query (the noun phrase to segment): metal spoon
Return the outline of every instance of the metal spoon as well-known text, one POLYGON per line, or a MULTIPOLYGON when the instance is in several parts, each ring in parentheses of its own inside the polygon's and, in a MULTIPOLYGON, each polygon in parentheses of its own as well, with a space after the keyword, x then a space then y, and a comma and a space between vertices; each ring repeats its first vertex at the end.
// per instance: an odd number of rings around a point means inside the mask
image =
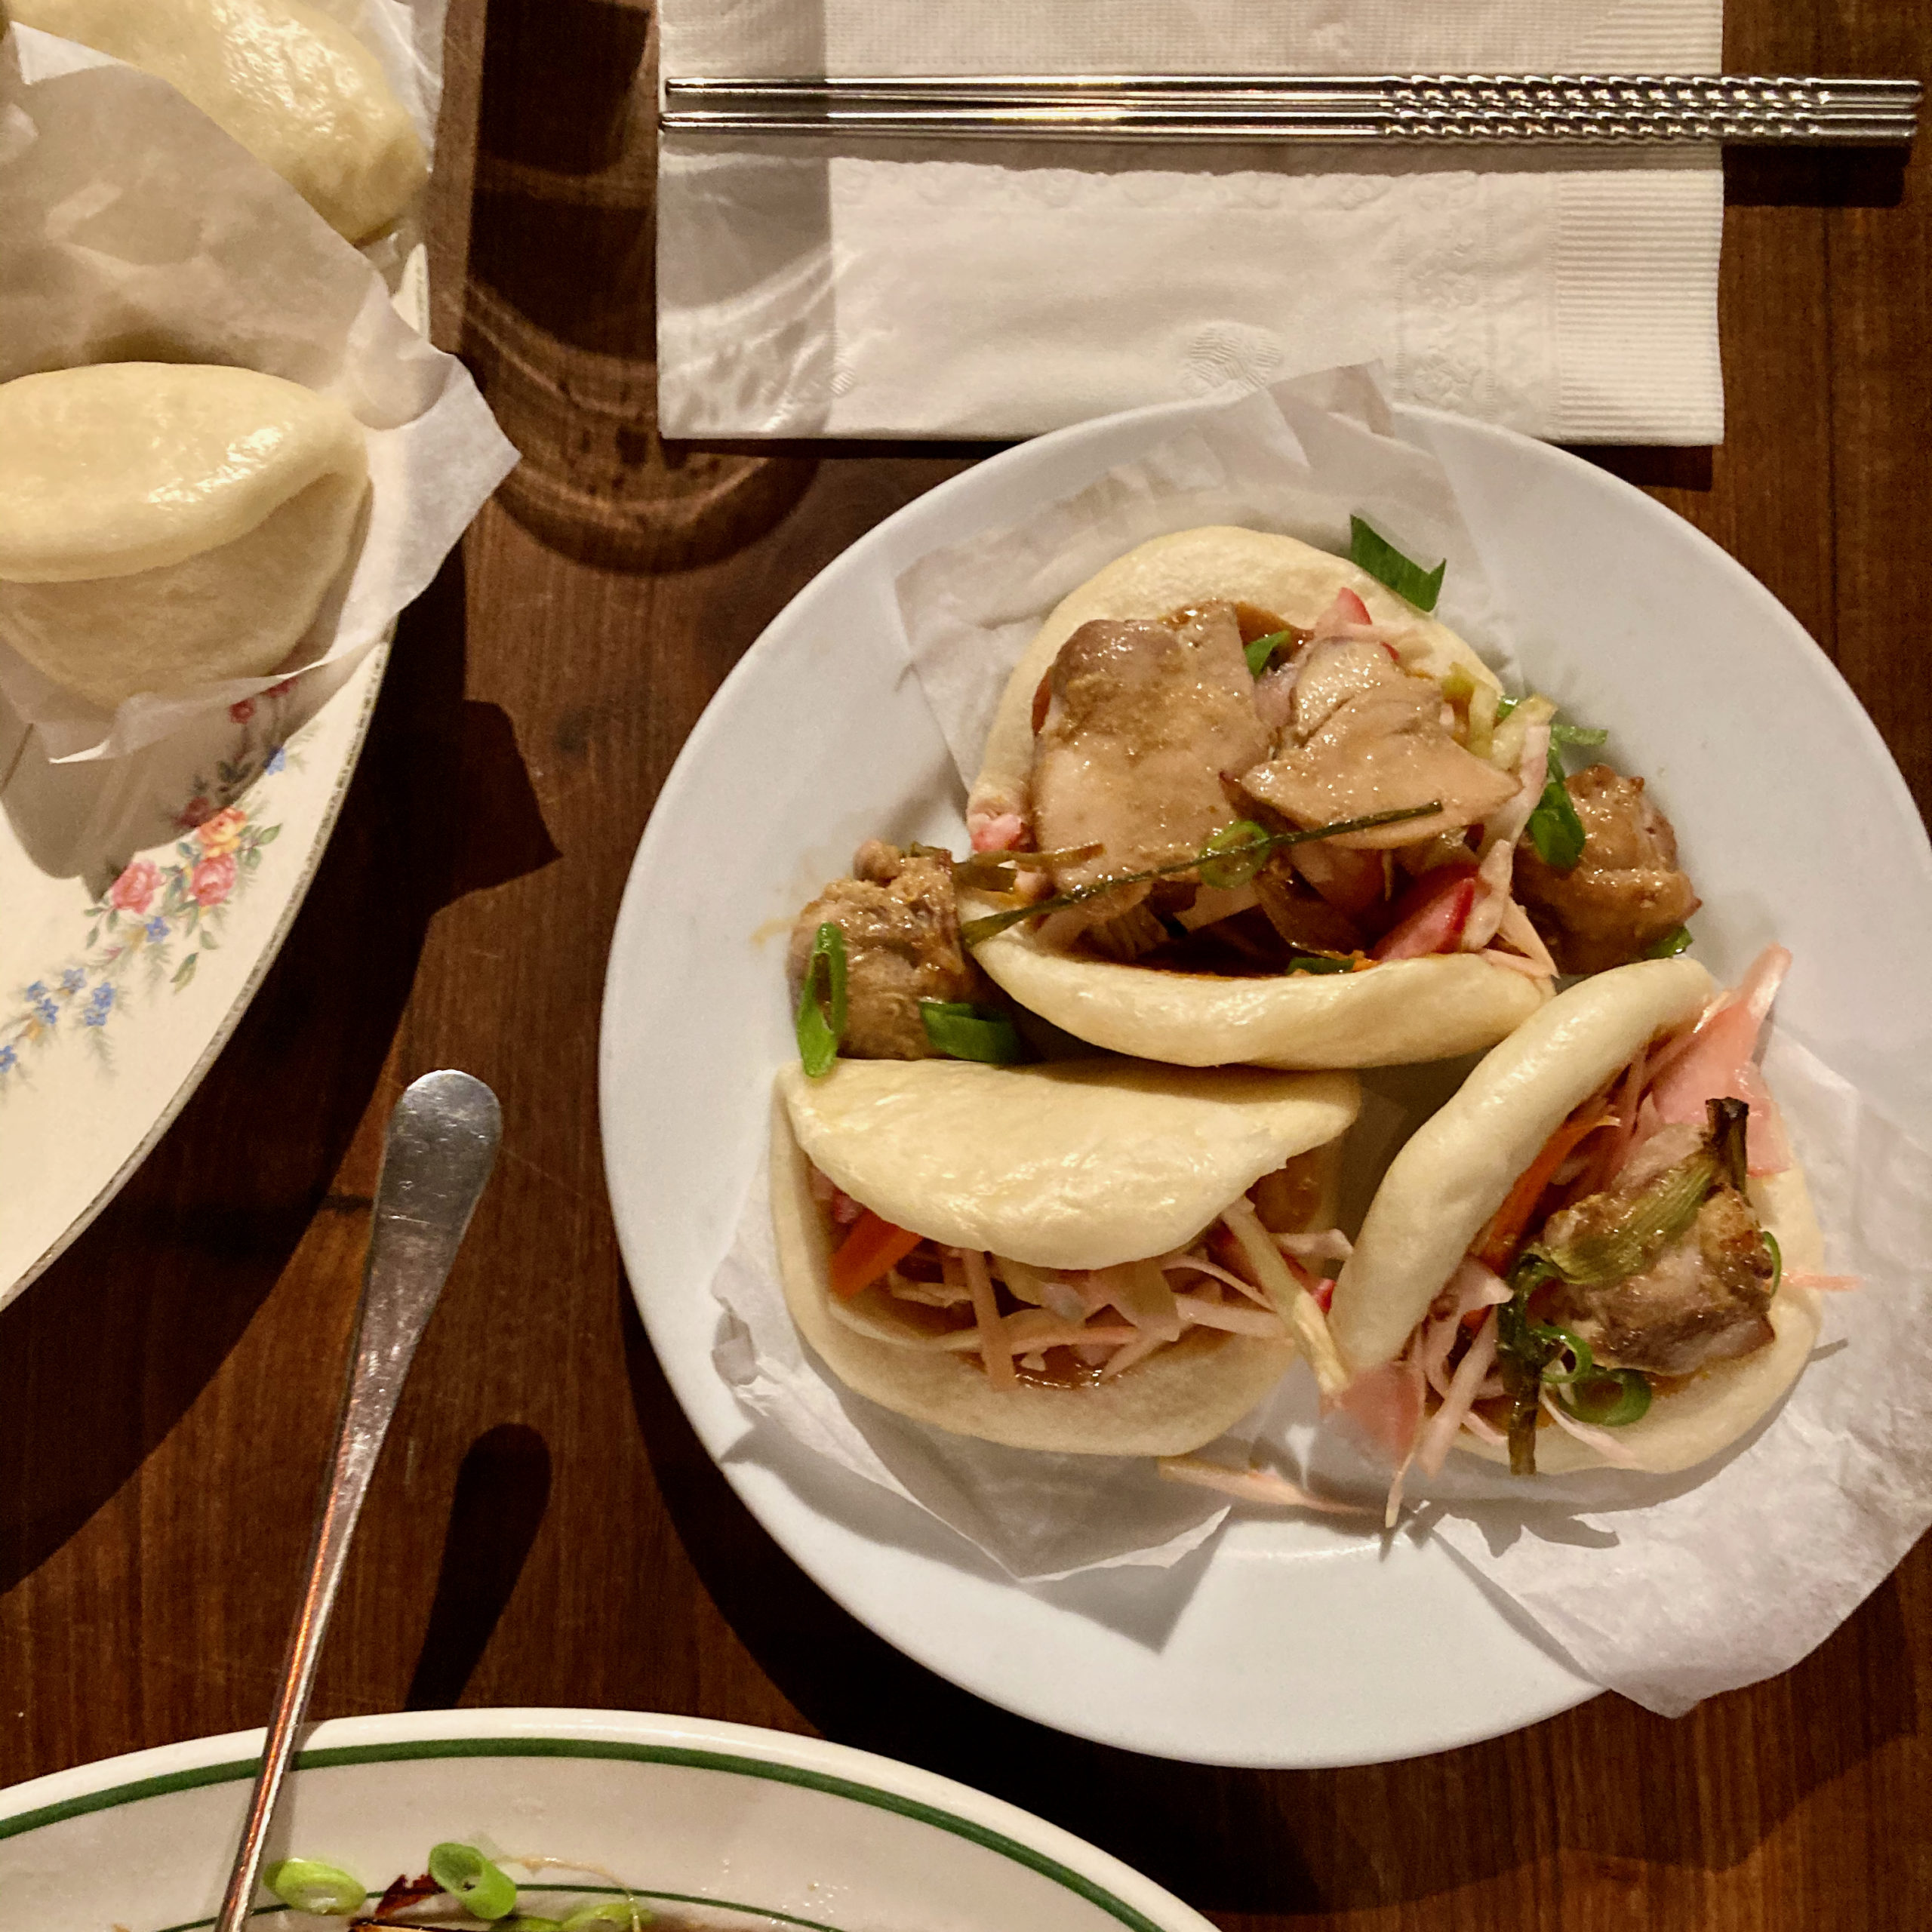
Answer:
POLYGON ((306 1591, 292 1630, 240 1845, 214 1932, 241 1932, 253 1903, 269 1826, 306 1707, 354 1527, 413 1356, 495 1161, 500 1133, 500 1107, 490 1088, 463 1072, 445 1069, 422 1076, 405 1090, 390 1117, 377 1192, 354 1352, 343 1398, 330 1481, 318 1512, 306 1591))

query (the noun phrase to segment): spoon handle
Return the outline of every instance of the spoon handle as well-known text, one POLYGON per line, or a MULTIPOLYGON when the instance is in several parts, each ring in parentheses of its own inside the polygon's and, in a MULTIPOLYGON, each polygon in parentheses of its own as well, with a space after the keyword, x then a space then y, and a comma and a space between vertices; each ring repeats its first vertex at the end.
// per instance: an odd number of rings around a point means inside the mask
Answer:
POLYGON ((488 1086, 463 1072, 444 1069, 419 1078, 403 1094, 390 1118, 377 1192, 353 1356, 343 1397, 328 1485, 318 1509, 305 1593, 292 1630, 239 1848, 214 1932, 241 1932, 253 1903, 269 1826, 312 1684, 325 1631, 361 1506, 412 1359, 495 1160, 501 1128, 497 1100, 488 1086))

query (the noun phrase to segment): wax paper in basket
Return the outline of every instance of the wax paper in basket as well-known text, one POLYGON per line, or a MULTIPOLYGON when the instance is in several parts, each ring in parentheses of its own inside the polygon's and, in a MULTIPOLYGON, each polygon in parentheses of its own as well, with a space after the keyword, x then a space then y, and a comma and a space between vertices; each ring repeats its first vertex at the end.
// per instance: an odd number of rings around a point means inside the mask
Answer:
MULTIPOLYGON (((1401 1536, 1436 1536, 1511 1612, 1593 1680, 1663 1713, 1790 1667, 1846 1618, 1932 1521, 1932 1157, 1798 1041, 1775 1029, 1765 1060, 1827 1235, 1829 1267, 1862 1278, 1862 1289, 1827 1297, 1822 1343, 1786 1404, 1724 1457, 1677 1478, 1611 1472, 1539 1481, 1531 1503, 1505 1472, 1457 1455, 1435 1481, 1411 1481, 1401 1536)), ((930 555, 902 574, 900 595, 912 662, 962 773, 969 779, 1005 675, 1051 605, 1102 565, 1146 537, 1217 521, 1284 530, 1334 550, 1346 549, 1349 513, 1363 513, 1412 555, 1450 560, 1440 614, 1509 677, 1509 617, 1489 586, 1445 473, 1427 448, 1397 432, 1374 371, 1346 369, 1281 385, 1200 419, 1044 513, 930 555)), ((929 1509, 1020 1577, 1036 1578, 1112 1562, 1172 1563, 1210 1534, 1226 1513, 1209 1495, 1181 1491, 1180 1503, 1109 1459, 1017 1457, 888 1416, 840 1389, 802 1349, 785 1316, 771 1257, 768 1193, 761 1174, 715 1287, 728 1314, 718 1365, 744 1400, 801 1442, 929 1509)), ((1275 1466, 1325 1492, 1378 1504, 1388 1476, 1343 1423, 1314 1423, 1312 1401, 1273 1404, 1204 1454, 1275 1466)), ((1384 1161, 1421 1116, 1401 1075, 1369 1075, 1363 1134, 1384 1161)))
MULTIPOLYGON (((0 643, 0 696, 36 728, 51 758, 75 760, 119 756, 155 742, 182 725, 290 680, 291 729, 320 706, 423 588, 516 457, 460 363, 430 346, 397 312, 376 263, 338 237, 297 193, 162 81, 56 37, 14 28, 0 49, 0 378, 97 361, 152 359, 243 365, 340 398, 366 428, 371 487, 365 532, 352 561, 288 659, 268 674, 127 700, 111 714, 68 694, 0 643)), ((373 17, 385 29, 373 39, 420 126, 432 125, 438 76, 423 14, 388 6, 373 17)))

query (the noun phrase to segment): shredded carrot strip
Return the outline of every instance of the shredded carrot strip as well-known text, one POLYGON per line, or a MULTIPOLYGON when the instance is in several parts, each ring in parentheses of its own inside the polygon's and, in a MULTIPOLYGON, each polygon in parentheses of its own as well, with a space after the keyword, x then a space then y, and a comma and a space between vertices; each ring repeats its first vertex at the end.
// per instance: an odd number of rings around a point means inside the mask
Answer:
POLYGON ((995 1388, 1013 1388, 1017 1386, 1017 1374, 1004 1318, 998 1313, 996 1298, 985 1254, 974 1249, 961 1250, 961 1257, 972 1297, 983 1361, 990 1383, 995 1388))
POLYGON ((1475 1253, 1478 1260, 1499 1274, 1506 1273, 1534 1210, 1556 1170, 1580 1140, 1602 1121, 1607 1110, 1607 1098, 1599 1094, 1573 1114, 1561 1124, 1518 1180, 1494 1216, 1475 1253))
POLYGON ((921 1243, 921 1236, 889 1222, 867 1209, 832 1257, 829 1271, 830 1286, 840 1297, 848 1300, 884 1276, 921 1243))

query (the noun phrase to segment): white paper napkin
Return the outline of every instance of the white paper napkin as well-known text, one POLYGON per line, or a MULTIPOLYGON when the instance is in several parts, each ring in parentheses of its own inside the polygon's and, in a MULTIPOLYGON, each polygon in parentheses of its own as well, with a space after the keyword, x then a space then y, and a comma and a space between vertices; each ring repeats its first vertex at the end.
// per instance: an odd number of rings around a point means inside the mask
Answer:
MULTIPOLYGON (((1932 1522, 1932 1155, 1786 1032, 1775 1029, 1765 1061, 1827 1236, 1827 1267, 1862 1277, 1862 1290, 1827 1297, 1822 1343, 1785 1404, 1723 1458, 1674 1478, 1611 1470, 1539 1480, 1531 1497, 1505 1472, 1458 1454, 1434 1481, 1411 1481, 1404 1535, 1438 1537, 1479 1581, 1594 1680, 1663 1714, 1789 1668, 1853 1612, 1932 1522)), ((1508 675, 1507 626, 1439 463, 1396 433, 1371 371, 1337 371, 1235 401, 1020 525, 987 531, 919 560, 898 581, 910 663, 966 775, 975 770, 989 701, 1047 610, 1097 564, 1152 535, 1229 516, 1341 548, 1350 507, 1369 512, 1414 553, 1451 558, 1441 611, 1508 675)), ((721 1374, 766 1424, 931 1512, 1024 1580, 1120 1563, 1171 1564, 1204 1540, 1227 1513, 1217 1500, 1189 1490, 1177 1502, 1126 1459, 1029 1458, 894 1417, 839 1387, 798 1343, 775 1276, 763 1174, 749 1192, 734 1247, 712 1284, 726 1315, 715 1358, 721 1374)), ((1332 1493, 1379 1505, 1389 1478, 1343 1422, 1318 1423, 1312 1380, 1297 1366, 1276 1398, 1205 1454, 1237 1464, 1253 1454, 1332 1493)), ((1441 1092, 1399 1069, 1372 1074, 1354 1158, 1379 1165, 1441 1092)))
MULTIPOLYGON (((1716 442, 1723 435, 1715 300, 1723 183, 1715 153, 1332 147, 1269 150, 980 143, 936 147, 675 137, 661 147, 659 214, 659 416, 666 435, 1022 436, 1127 407, 1260 385, 1314 368, 1379 359, 1395 395, 1564 441, 1716 442)), ((1099 0, 1046 8, 1017 0, 831 0, 805 8, 786 0, 663 0, 660 62, 669 75, 990 72, 1713 72, 1721 69, 1721 0, 1485 0, 1422 11, 1394 0, 1099 0)))

